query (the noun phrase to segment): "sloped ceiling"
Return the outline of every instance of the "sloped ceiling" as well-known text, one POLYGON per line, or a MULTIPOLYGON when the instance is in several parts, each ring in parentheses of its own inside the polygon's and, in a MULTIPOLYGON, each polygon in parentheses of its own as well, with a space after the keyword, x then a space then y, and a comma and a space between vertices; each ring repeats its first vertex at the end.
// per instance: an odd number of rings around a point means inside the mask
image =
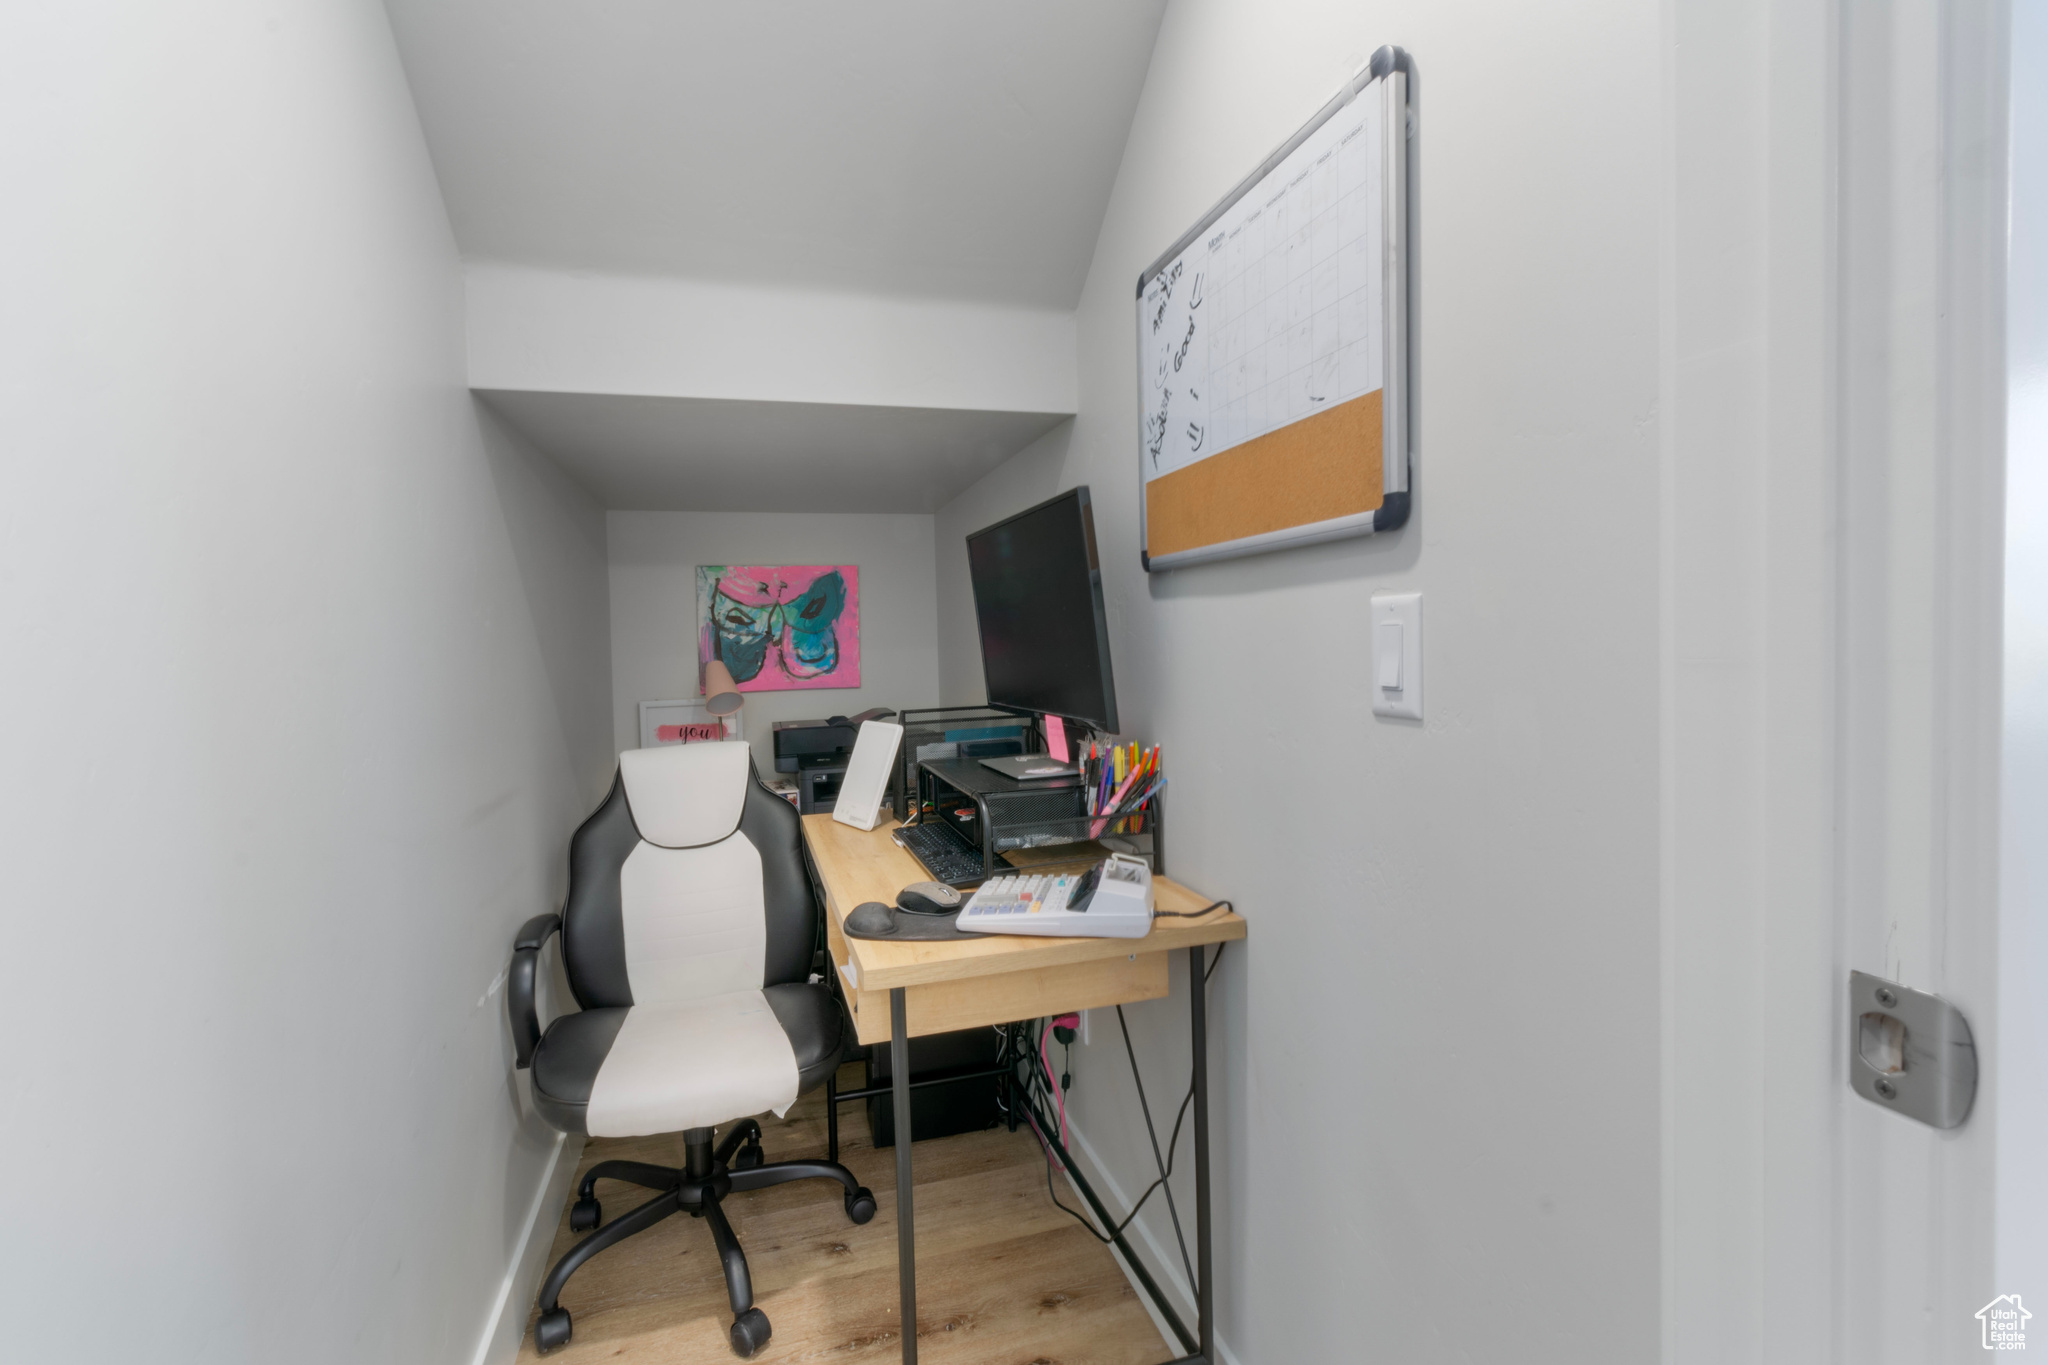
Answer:
POLYGON ((1164 0, 1030 0, 1030 4, 945 0, 591 0, 386 0, 460 246, 467 258, 581 271, 670 276, 1071 309, 1076 304, 1163 11, 1164 0))

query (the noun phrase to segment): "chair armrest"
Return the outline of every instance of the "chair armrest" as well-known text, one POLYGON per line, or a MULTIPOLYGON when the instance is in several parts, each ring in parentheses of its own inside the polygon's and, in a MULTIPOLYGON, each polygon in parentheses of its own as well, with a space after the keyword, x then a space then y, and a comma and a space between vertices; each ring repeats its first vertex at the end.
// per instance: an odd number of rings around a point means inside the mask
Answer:
POLYGON ((521 929, 515 938, 514 950, 541 948, 550 936, 561 928, 560 914, 548 913, 533 917, 521 929))
POLYGON ((507 1008, 515 1045, 516 1068, 529 1068, 541 1037, 535 1002, 535 980, 540 947, 561 927, 560 915, 551 913, 534 917, 525 924, 515 937, 514 949, 508 973, 507 1008))

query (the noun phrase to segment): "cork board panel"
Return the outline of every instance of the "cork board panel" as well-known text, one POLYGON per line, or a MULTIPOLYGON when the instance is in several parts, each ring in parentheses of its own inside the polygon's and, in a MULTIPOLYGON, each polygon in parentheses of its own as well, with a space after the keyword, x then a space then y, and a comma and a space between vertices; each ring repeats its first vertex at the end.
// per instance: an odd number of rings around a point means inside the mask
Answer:
POLYGON ((1146 486, 1146 550, 1153 558, 1378 509, 1383 501, 1382 442, 1382 390, 1376 390, 1149 482, 1146 486))

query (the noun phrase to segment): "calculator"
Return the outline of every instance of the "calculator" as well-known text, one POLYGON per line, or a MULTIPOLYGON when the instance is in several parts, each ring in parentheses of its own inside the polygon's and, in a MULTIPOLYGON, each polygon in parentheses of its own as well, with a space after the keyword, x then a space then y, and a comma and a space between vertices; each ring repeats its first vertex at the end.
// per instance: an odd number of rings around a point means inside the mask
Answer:
POLYGON ((1079 873, 998 876, 982 884, 959 914, 956 925, 962 931, 1023 935, 1134 938, 1149 934, 1153 917, 1150 867, 1142 859, 1119 855, 1079 873))

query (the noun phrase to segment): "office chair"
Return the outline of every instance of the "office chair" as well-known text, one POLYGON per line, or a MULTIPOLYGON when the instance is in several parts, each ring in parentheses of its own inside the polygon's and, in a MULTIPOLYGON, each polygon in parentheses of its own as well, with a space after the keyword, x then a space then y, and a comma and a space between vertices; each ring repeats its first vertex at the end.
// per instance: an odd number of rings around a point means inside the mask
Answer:
POLYGON ((837 1161, 764 1162, 757 1113, 784 1113, 799 1095, 831 1077, 840 1061, 845 1015, 829 986, 809 983, 819 914, 803 860, 798 812, 757 780, 746 742, 724 742, 626 751, 606 801, 572 836, 569 886, 562 913, 536 916, 516 936, 507 1000, 519 1069, 530 1068, 535 1108, 561 1130, 598 1137, 683 1132, 687 1166, 681 1170, 629 1161, 602 1161, 583 1176, 570 1220, 573 1231, 595 1230, 563 1256, 542 1285, 534 1342, 543 1353, 570 1341, 572 1318, 557 1302, 569 1277, 595 1254, 683 1210, 706 1221, 720 1256, 732 1307, 731 1347, 743 1359, 767 1344, 772 1327, 754 1301, 746 1260, 720 1204, 725 1195, 813 1177, 839 1181, 848 1217, 862 1225, 875 1215, 874 1195, 837 1161), (558 929, 570 986, 581 1008, 540 1031, 533 996, 539 949, 558 929), (614 1179, 658 1191, 656 1197, 601 1227, 595 1183, 614 1179), (716 1125, 737 1121, 714 1147, 716 1125))

